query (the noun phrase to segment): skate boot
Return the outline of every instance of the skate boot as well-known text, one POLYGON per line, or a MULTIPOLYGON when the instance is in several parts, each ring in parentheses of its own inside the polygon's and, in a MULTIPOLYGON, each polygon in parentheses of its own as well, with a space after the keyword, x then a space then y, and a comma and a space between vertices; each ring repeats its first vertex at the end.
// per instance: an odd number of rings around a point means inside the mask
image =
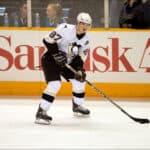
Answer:
POLYGON ((88 109, 80 105, 75 104, 73 100, 72 102, 72 109, 74 113, 75 116, 89 116, 90 112, 88 109))
POLYGON ((52 119, 52 117, 47 115, 46 112, 47 111, 45 111, 41 108, 39 106, 37 113, 36 114, 36 118, 35 123, 38 124, 42 124, 49 125, 51 123, 52 119))

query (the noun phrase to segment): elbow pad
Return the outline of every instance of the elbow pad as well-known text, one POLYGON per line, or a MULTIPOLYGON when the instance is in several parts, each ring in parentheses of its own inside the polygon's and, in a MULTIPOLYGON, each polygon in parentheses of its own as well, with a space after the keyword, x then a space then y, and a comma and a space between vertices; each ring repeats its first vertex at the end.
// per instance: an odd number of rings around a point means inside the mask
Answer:
POLYGON ((57 43, 49 43, 44 39, 43 38, 43 42, 46 47, 49 53, 50 52, 51 54, 58 53, 58 47, 57 43))

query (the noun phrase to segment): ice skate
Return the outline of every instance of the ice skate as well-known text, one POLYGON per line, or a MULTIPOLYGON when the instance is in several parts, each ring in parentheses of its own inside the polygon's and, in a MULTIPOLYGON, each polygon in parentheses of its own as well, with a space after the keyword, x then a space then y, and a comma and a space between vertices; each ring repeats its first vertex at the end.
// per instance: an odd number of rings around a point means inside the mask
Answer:
POLYGON ((72 109, 74 113, 74 116, 86 116, 84 117, 88 116, 87 117, 90 115, 90 111, 86 108, 80 105, 75 104, 72 100, 72 109))
POLYGON ((37 113, 36 114, 36 118, 35 123, 38 124, 42 124, 47 125, 51 124, 52 118, 52 117, 47 115, 46 112, 47 111, 45 111, 41 108, 39 106, 37 113))

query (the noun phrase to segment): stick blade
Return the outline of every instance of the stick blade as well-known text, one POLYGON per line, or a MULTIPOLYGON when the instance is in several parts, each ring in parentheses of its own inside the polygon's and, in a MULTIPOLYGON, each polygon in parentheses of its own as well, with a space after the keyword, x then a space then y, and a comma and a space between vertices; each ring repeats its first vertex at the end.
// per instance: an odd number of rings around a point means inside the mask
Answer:
POLYGON ((149 119, 141 118, 136 118, 132 117, 133 120, 137 122, 142 124, 149 123, 150 123, 150 120, 149 119))

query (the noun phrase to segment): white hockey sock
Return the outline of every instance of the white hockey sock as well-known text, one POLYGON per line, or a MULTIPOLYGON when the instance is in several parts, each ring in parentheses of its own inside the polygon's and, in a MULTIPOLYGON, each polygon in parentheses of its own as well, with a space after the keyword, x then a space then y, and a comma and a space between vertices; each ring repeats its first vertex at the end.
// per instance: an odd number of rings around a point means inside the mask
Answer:
POLYGON ((40 104, 40 106, 43 110, 48 111, 50 107, 52 104, 52 103, 47 101, 43 99, 41 99, 40 104))
POLYGON ((78 105, 82 105, 82 104, 84 100, 84 96, 85 86, 85 82, 80 82, 74 79, 70 79, 71 82, 73 87, 72 86, 73 95, 73 99, 74 103, 78 105))
POLYGON ((59 81, 53 81, 49 82, 45 90, 44 91, 43 95, 42 93, 42 98, 40 102, 40 106, 43 110, 48 111, 53 102, 55 98, 55 96, 58 92, 61 86, 61 82, 59 81))
POLYGON ((73 99, 74 103, 78 105, 82 105, 82 104, 84 100, 84 98, 80 98, 73 96, 73 99))

